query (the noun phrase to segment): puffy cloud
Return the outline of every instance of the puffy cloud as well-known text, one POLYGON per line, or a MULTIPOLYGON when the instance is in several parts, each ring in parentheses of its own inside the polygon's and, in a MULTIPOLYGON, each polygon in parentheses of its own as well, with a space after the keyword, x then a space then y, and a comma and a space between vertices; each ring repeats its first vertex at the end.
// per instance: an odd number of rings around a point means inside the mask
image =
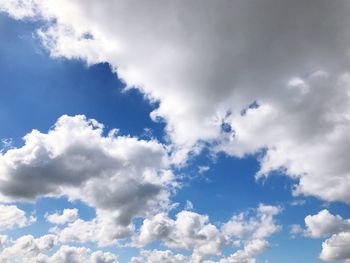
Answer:
POLYGON ((225 240, 217 227, 210 223, 208 216, 198 214, 194 212, 184 210, 178 213, 175 220, 170 219, 166 214, 159 214, 150 219, 145 219, 140 230, 140 235, 136 238, 135 243, 142 245, 158 240, 163 240, 167 247, 178 249, 185 249, 193 252, 193 258, 201 259, 204 257, 212 255, 219 255, 224 244, 225 244, 225 240))
POLYGON ((69 222, 75 221, 78 217, 78 210, 76 209, 64 209, 62 213, 62 214, 55 213, 53 214, 46 214, 45 216, 47 220, 48 221, 53 224, 65 224, 69 222))
POLYGON ((258 239, 257 240, 253 240, 248 242, 242 250, 239 250, 233 254, 225 258, 220 259, 217 263, 257 263, 255 256, 256 255, 263 252, 270 247, 270 245, 266 240, 262 240, 258 239))
POLYGON ((307 236, 314 238, 319 238, 324 237, 328 238, 323 242, 322 246, 322 250, 320 254, 320 259, 326 261, 332 261, 341 260, 346 263, 350 262, 350 251, 349 247, 350 237, 350 219, 344 219, 339 215, 333 215, 326 209, 321 211, 315 215, 308 215, 305 219, 306 229, 302 232, 307 236))
POLYGON ((236 238, 243 239, 262 239, 266 238, 279 231, 282 228, 275 221, 274 217, 281 212, 281 207, 271 206, 261 204, 257 209, 255 217, 249 217, 249 213, 241 213, 232 217, 228 222, 223 225, 222 230, 225 235, 236 238))
POLYGON ((350 231, 350 220, 344 220, 341 216, 337 215, 333 215, 326 209, 321 211, 315 215, 308 215, 305 219, 305 223, 307 228, 305 232, 307 236, 308 235, 314 238, 326 237, 331 235, 345 231, 350 231))
POLYGON ((208 216, 185 210, 177 213, 175 221, 163 213, 155 216, 149 219, 145 219, 140 229, 139 235, 134 238, 134 243, 141 246, 161 239, 167 247, 175 249, 183 249, 192 251, 191 262, 201 262, 206 258, 210 256, 220 256, 222 250, 225 246, 232 245, 239 246, 243 243, 244 247, 229 257, 231 261, 222 261, 225 262, 243 262, 243 258, 248 260, 253 260, 255 255, 262 252, 270 246, 266 239, 276 232, 280 230, 280 226, 276 224, 274 217, 281 212, 281 208, 273 206, 261 205, 256 210, 254 215, 247 213, 242 213, 233 217, 226 223, 222 225, 221 229, 210 223, 208 216))
POLYGON ((25 212, 22 210, 13 205, 0 205, 0 231, 5 230, 11 229, 17 227, 22 227, 26 226, 35 220, 33 217, 27 217, 25 212))
POLYGON ((91 263, 118 263, 117 256, 109 252, 95 251, 91 251, 90 249, 83 247, 76 247, 62 246, 54 253, 50 256, 47 255, 58 243, 57 237, 53 235, 46 235, 39 238, 35 238, 29 234, 21 237, 14 241, 8 242, 4 242, 4 245, 0 244, 3 248, 0 252, 0 262, 3 263, 17 262, 40 263, 78 263, 82 262, 91 263))
POLYGON ((131 225, 126 227, 121 225, 115 224, 114 219, 107 215, 106 217, 100 216, 92 220, 87 221, 79 219, 69 224, 63 228, 54 227, 49 231, 55 234, 59 237, 60 242, 64 243, 71 242, 85 243, 90 242, 96 242, 100 247, 115 245, 118 239, 122 239, 127 237, 131 235, 133 231, 131 225))
MULTIPOLYGON (((92 207, 96 208, 97 221, 108 221, 108 225, 115 224, 119 229, 120 225, 125 228, 124 233, 129 230, 132 218, 154 214, 168 209, 170 192, 176 185, 173 175, 168 169, 168 155, 163 145, 153 140, 145 141, 127 136, 117 136, 113 129, 107 136, 103 136, 103 125, 93 120, 80 115, 75 117, 65 116, 60 117, 54 126, 46 133, 33 130, 24 137, 25 145, 19 148, 13 148, 0 155, 0 200, 5 202, 12 201, 31 201, 39 197, 53 197, 66 196, 71 200, 80 200, 92 207)), ((52 215, 47 217, 51 222, 62 223, 69 217, 75 217, 75 211, 66 210, 62 215, 52 215)))
POLYGON ((117 256, 109 252, 96 251, 91 253, 90 249, 83 247, 77 247, 61 246, 57 252, 51 256, 41 255, 38 258, 38 263, 79 263, 83 262, 90 263, 118 263, 117 256))
POLYGON ((19 238, 15 241, 9 246, 5 246, 0 253, 0 263, 15 262, 25 262, 32 263, 37 262, 37 258, 40 254, 48 251, 53 248, 57 241, 56 237, 53 235, 46 235, 39 238, 35 238, 31 235, 27 235, 19 238))
POLYGON ((47 25, 38 31, 40 38, 53 57, 62 57, 84 59, 89 64, 107 62, 129 88, 136 87, 152 100, 159 100, 159 107, 150 115, 155 119, 165 119, 167 135, 173 144, 173 161, 180 163, 186 160, 188 152, 195 151, 202 141, 219 142, 217 150, 236 156, 242 156, 266 149, 266 155, 261 161, 261 169, 257 176, 267 175, 272 171, 282 169, 290 176, 299 180, 294 193, 312 195, 331 201, 338 200, 350 202, 349 185, 349 164, 344 157, 349 147, 349 77, 348 73, 350 24, 349 12, 350 4, 346 1, 289 1, 267 0, 257 2, 241 0, 213 2, 192 0, 188 3, 165 1, 156 4, 147 1, 142 4, 127 0, 102 1, 82 0, 75 1, 33 0, 29 1, 11 0, 1 1, 0 9, 18 19, 28 17, 48 21, 47 25))
POLYGON ((343 260, 347 263, 348 262, 350 262, 350 250, 349 246, 350 240, 350 232, 341 232, 343 233, 336 234, 331 237, 324 242, 323 241, 322 247, 322 251, 320 255, 320 259, 327 261, 343 260))
POLYGON ((191 262, 189 258, 183 255, 179 254, 174 254, 172 251, 168 250, 164 251, 154 250, 142 250, 140 256, 132 258, 130 263, 157 263, 161 262, 172 263, 184 263, 191 262))

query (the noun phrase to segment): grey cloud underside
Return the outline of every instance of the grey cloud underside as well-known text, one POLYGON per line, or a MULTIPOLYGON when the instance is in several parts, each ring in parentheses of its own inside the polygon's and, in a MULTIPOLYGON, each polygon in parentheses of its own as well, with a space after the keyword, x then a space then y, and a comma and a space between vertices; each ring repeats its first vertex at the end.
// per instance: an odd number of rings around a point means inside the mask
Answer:
POLYGON ((102 215, 107 211, 117 224, 125 226, 129 225, 133 217, 146 215, 166 208, 169 202, 170 190, 174 182, 171 172, 167 170, 167 153, 162 145, 154 141, 143 141, 130 137, 111 135, 106 137, 102 135, 102 125, 93 120, 88 120, 83 116, 62 116, 48 133, 41 133, 35 130, 25 136, 25 145, 20 148, 13 148, 0 156, 0 187, 1 199, 6 202, 14 200, 32 201, 39 197, 52 196, 66 196, 71 200, 80 200, 97 209, 97 214, 102 215))

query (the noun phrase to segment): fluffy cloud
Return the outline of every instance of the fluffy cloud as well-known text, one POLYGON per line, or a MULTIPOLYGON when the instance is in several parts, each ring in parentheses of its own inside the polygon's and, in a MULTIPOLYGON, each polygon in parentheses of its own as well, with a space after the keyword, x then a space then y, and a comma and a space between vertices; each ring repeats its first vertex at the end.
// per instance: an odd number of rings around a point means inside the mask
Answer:
POLYGON ((40 254, 48 251, 52 249, 56 243, 57 239, 54 235, 46 235, 39 238, 35 238, 31 235, 27 235, 19 238, 11 244, 11 243, 7 246, 4 247, 0 253, 0 263, 15 262, 25 262, 32 263, 37 262, 37 258, 40 254))
POLYGON ((198 214, 194 212, 184 210, 178 213, 175 220, 170 219, 166 214, 159 214, 150 219, 145 219, 140 230, 140 234, 135 242, 142 245, 158 240, 163 240, 167 247, 188 250, 193 252, 193 258, 198 258, 198 261, 204 257, 212 255, 219 255, 224 244, 225 244, 225 240, 217 227, 210 223, 208 216, 198 214))
POLYGON ((175 254, 172 252, 168 250, 164 251, 154 250, 142 250, 139 257, 134 257, 131 259, 131 263, 157 263, 161 262, 172 263, 185 263, 189 262, 189 258, 183 255, 179 254, 175 254))
POLYGON ((238 215, 232 217, 228 222, 223 225, 222 230, 225 235, 228 236, 240 239, 262 239, 266 238, 279 231, 282 228, 275 221, 274 216, 278 215, 281 211, 281 207, 263 205, 261 204, 257 209, 255 218, 250 216, 249 217, 249 213, 242 213, 238 215))
POLYGON ((78 218, 78 210, 76 209, 64 209, 62 213, 62 214, 55 213, 53 214, 46 214, 45 216, 48 222, 52 223, 53 224, 63 224, 74 221, 78 218))
POLYGON ((185 210, 178 213, 175 220, 171 219, 164 213, 157 215, 150 219, 145 219, 140 229, 139 235, 133 239, 136 245, 144 245, 161 239, 167 247, 175 249, 184 249, 192 252, 191 262, 201 262, 206 258, 210 256, 220 256, 223 248, 228 245, 232 245, 239 246, 243 243, 243 248, 239 250, 228 258, 221 260, 228 260, 222 262, 243 262, 243 259, 249 260, 253 260, 255 255, 260 253, 270 246, 266 239, 281 229, 275 221, 274 217, 281 212, 281 208, 273 206, 260 205, 254 213, 242 213, 233 217, 219 229, 214 225, 209 222, 208 216, 185 210))
MULTIPOLYGON (((0 200, 4 202, 16 200, 31 201, 39 197, 58 196, 66 196, 71 200, 79 200, 96 209, 98 221, 108 222, 108 225, 114 224, 118 227, 123 226, 128 231, 133 217, 150 215, 168 209, 170 192, 175 186, 173 175, 168 169, 167 153, 164 146, 155 141, 144 141, 126 136, 117 136, 113 129, 107 136, 103 136, 103 125, 94 120, 89 120, 80 115, 75 117, 61 116, 47 134, 34 130, 24 137, 25 145, 19 148, 13 148, 0 155, 0 200)), ((76 212, 67 210, 61 215, 51 215, 47 217, 51 222, 62 223, 69 219, 74 219, 76 212)))
MULTIPOLYGON (((265 240, 253 240, 248 242, 244 248, 225 258, 223 258, 218 261, 216 263, 258 263, 254 256, 263 252, 270 247, 270 244, 265 240)), ((208 261, 208 263, 215 263, 211 261, 208 261)))
POLYGON ((308 215, 305 219, 305 224, 307 228, 306 230, 306 234, 314 238, 326 237, 336 233, 339 233, 345 231, 350 231, 350 220, 344 220, 341 216, 337 215, 333 215, 326 209, 321 211, 315 215, 308 215))
POLYGON ((106 216, 99 216, 93 220, 87 221, 79 219, 69 224, 63 228, 54 227, 49 231, 55 234, 59 237, 60 242, 64 243, 71 242, 85 243, 90 242, 96 242, 100 247, 107 246, 115 245, 118 239, 122 239, 127 237, 131 235, 133 231, 131 225, 127 226, 127 227, 116 224, 113 219, 108 215, 106 216))
POLYGON ((118 263, 117 256, 108 252, 96 251, 92 252, 90 249, 83 247, 77 247, 61 246, 54 255, 49 256, 45 253, 49 252, 58 244, 56 235, 46 235, 39 238, 35 238, 29 234, 21 237, 14 241, 6 242, 3 248, 0 252, 0 263, 18 262, 39 263, 78 263, 82 262, 91 263, 118 263))
POLYGON ((27 217, 24 211, 20 209, 13 205, 0 205, 0 231, 5 230, 11 229, 17 227, 22 227, 26 226, 35 220, 35 218, 33 217, 27 217))
POLYGON ((91 253, 90 249, 83 247, 77 247, 61 246, 57 252, 51 256, 41 255, 39 256, 37 262, 40 263, 79 263, 83 262, 90 263, 118 263, 117 257, 113 254, 108 252, 96 251, 91 253))
POLYGON ((331 237, 324 242, 323 241, 322 247, 322 251, 320 255, 320 259, 327 261, 344 260, 345 263, 346 263, 350 262, 350 251, 349 247, 350 239, 350 232, 341 232, 343 233, 336 234, 331 237))
POLYGON ((322 250, 320 254, 320 259, 327 261, 332 261, 341 260, 346 263, 350 262, 350 250, 349 246, 350 238, 350 219, 344 219, 339 215, 335 215, 331 214, 328 210, 321 210, 318 214, 314 215, 309 215, 305 218, 305 222, 306 228, 303 232, 304 234, 313 238, 317 238, 326 237, 327 239, 323 242, 322 246, 322 250))
POLYGON ((339 200, 350 202, 349 185, 349 164, 344 157, 349 147, 349 75, 346 71, 349 60, 350 19, 348 15, 350 4, 346 1, 289 1, 267 0, 257 2, 241 0, 229 1, 192 1, 188 3, 165 1, 157 4, 147 1, 142 4, 127 0, 102 1, 82 0, 75 1, 33 0, 29 1, 11 0, 1 1, 0 9, 18 19, 33 18, 48 21, 47 25, 38 31, 40 38, 53 57, 62 57, 83 59, 89 64, 107 62, 129 88, 136 87, 152 100, 159 100, 159 107, 152 114, 152 118, 165 120, 167 134, 173 145, 173 161, 180 163, 186 160, 187 155, 200 141, 219 142, 217 150, 236 156, 242 156, 266 149, 266 155, 261 161, 261 169, 257 176, 268 175, 271 171, 282 169, 290 176, 299 180, 293 193, 317 196, 330 201, 339 200))

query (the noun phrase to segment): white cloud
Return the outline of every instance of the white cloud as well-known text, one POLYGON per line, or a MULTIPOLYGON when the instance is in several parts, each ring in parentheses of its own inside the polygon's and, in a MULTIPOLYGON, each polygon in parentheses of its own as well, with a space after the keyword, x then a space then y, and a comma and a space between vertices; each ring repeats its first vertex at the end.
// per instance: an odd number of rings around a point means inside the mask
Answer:
POLYGON ((270 245, 266 240, 262 240, 256 239, 258 240, 253 240, 248 242, 244 248, 244 249, 240 250, 229 256, 225 258, 220 259, 217 263, 257 263, 257 261, 255 257, 256 255, 261 253, 268 249, 270 245))
POLYGON ((222 230, 224 234, 228 236, 233 237, 240 239, 263 239, 268 237, 277 232, 281 230, 281 226, 277 224, 274 218, 277 215, 282 211, 280 207, 263 205, 261 204, 257 209, 255 217, 249 215, 249 213, 241 213, 232 217, 228 222, 223 225, 222 230))
POLYGON ((40 254, 48 251, 52 249, 56 243, 56 237, 53 235, 46 235, 39 238, 35 238, 31 235, 27 235, 19 238, 8 246, 5 246, 0 253, 0 263, 15 262, 25 262, 32 263, 36 262, 37 258, 40 254))
POLYGON ((11 229, 18 227, 24 227, 28 225, 33 222, 34 218, 28 217, 30 218, 27 217, 25 212, 22 210, 13 205, 0 205, 0 231, 11 229))
POLYGON ((350 250, 349 246, 350 240, 350 232, 343 232, 338 234, 334 234, 331 238, 327 239, 322 245, 322 251, 320 255, 320 259, 327 261, 344 260, 345 263, 349 262, 350 260, 350 250))
POLYGON ((46 214, 45 217, 47 220, 49 222, 53 224, 65 224, 69 222, 75 221, 78 217, 78 210, 76 209, 64 209, 62 213, 62 214, 57 213, 51 214, 46 214))
POLYGON ((320 254, 320 259, 326 261, 332 261, 341 260, 345 263, 350 262, 350 249, 349 245, 350 239, 350 219, 344 219, 339 215, 333 215, 326 209, 321 211, 315 215, 308 215, 305 220, 306 229, 302 232, 307 236, 314 238, 327 238, 322 245, 322 250, 320 254))
POLYGON ((25 235, 14 241, 5 241, 1 244, 2 248, 0 252, 0 263, 7 263, 24 262, 29 263, 78 263, 82 262, 91 263, 118 263, 117 256, 109 252, 95 251, 91 251, 90 249, 83 247, 76 247, 62 246, 54 253, 48 255, 58 243, 57 237, 54 235, 47 235, 37 238, 30 235, 25 235))
POLYGON ((131 259, 131 263, 157 263, 161 262, 170 263, 187 263, 191 260, 189 258, 183 255, 179 254, 174 254, 172 251, 168 250, 164 251, 154 250, 142 250, 139 257, 134 257, 131 259))
POLYGON ((225 242, 224 238, 217 227, 210 223, 208 216, 198 214, 194 212, 183 210, 177 214, 175 220, 170 219, 166 214, 159 214, 150 219, 145 219, 141 227, 139 236, 135 238, 135 244, 138 244, 142 246, 153 241, 163 240, 167 247, 175 249, 183 249, 191 251, 193 253, 192 257, 200 260, 204 257, 212 255, 219 255, 225 242))
POLYGON ((64 243, 71 242, 85 243, 90 242, 95 242, 101 247, 107 246, 116 245, 118 239, 123 239, 131 235, 133 231, 132 226, 127 226, 127 227, 116 224, 114 220, 108 215, 106 216, 99 216, 93 220, 87 221, 79 219, 69 224, 63 228, 54 227, 49 231, 55 234, 59 237, 60 242, 64 243))
POLYGON ((119 263, 117 256, 109 252, 96 251, 91 253, 90 249, 83 247, 79 247, 61 246, 57 252, 51 256, 41 255, 39 256, 37 262, 40 263, 82 263, 80 262, 89 263, 119 263))
POLYGON ((208 216, 189 211, 184 210, 178 213, 175 220, 171 219, 164 213, 155 216, 149 219, 145 219, 140 229, 139 235, 133 238, 136 245, 143 246, 154 241, 162 240, 166 247, 174 249, 184 249, 192 252, 191 262, 201 262, 208 257, 213 256, 221 256, 222 249, 226 246, 230 245, 239 246, 243 243, 243 248, 238 250, 237 252, 230 256, 230 260, 244 258, 253 260, 254 256, 266 249, 270 246, 267 240, 270 236, 280 230, 280 227, 275 221, 274 217, 281 212, 281 208, 273 206, 264 205, 260 205, 253 214, 243 213, 237 216, 233 216, 231 220, 224 224, 220 229, 210 223, 208 216), (257 249, 262 246, 265 249, 257 249))
POLYGON ((338 233, 345 231, 350 231, 350 220, 344 220, 341 216, 337 215, 333 215, 326 209, 321 211, 315 215, 308 215, 305 219, 305 224, 307 228, 305 234, 311 237, 315 238, 326 237, 338 233))
POLYGON ((24 17, 39 18, 50 22, 38 32, 43 42, 53 57, 80 58, 90 64, 108 62, 129 87, 135 86, 153 100, 159 100, 160 106, 151 115, 154 119, 161 118, 165 120, 167 133, 173 145, 174 162, 183 162, 199 141, 220 142, 216 150, 237 156, 255 153, 264 148, 268 149, 265 156, 261 161, 260 177, 281 168, 290 176, 300 180, 295 189, 294 194, 314 195, 329 201, 339 200, 350 202, 349 183, 349 163, 345 158, 349 144, 349 76, 348 72, 350 24, 349 12, 350 4, 346 1, 308 1, 304 2, 269 0, 254 2, 240 0, 230 1, 192 1, 188 3, 165 1, 155 4, 147 1, 142 4, 127 0, 101 2, 81 0, 75 1, 34 0, 28 1, 11 0, 1 2, 0 9, 19 19, 24 17))
MULTIPOLYGON (((99 222, 114 222, 117 228, 124 227, 123 233, 130 232, 131 218, 148 216, 168 209, 170 192, 176 187, 173 175, 168 168, 168 157, 167 152, 163 145, 153 140, 146 141, 126 136, 118 136, 111 133, 107 136, 103 136, 103 125, 92 119, 88 120, 85 116, 80 115, 75 117, 64 116, 60 117, 54 126, 46 134, 35 130, 24 137, 25 143, 23 147, 10 149, 5 153, 0 155, 0 200, 4 202, 15 201, 32 201, 39 197, 53 197, 66 196, 71 200, 79 200, 96 209, 97 217, 99 222)), ((75 211, 65 211, 62 216, 52 215, 48 217, 52 222, 63 223, 69 215, 75 217, 75 211)))

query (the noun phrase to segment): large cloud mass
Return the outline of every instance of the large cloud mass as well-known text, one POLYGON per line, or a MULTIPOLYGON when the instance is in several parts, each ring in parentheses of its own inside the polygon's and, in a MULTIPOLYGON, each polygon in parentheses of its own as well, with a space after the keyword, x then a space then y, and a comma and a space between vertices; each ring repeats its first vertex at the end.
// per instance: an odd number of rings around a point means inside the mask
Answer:
MULTIPOLYGON (((143 141, 132 137, 116 135, 113 129, 106 137, 103 133, 103 125, 94 120, 89 120, 80 115, 75 117, 62 116, 47 134, 34 130, 24 137, 25 143, 23 147, 10 149, 5 153, 0 155, 0 201, 6 202, 15 201, 32 201, 39 197, 56 197, 65 196, 72 200, 79 200, 96 209, 97 217, 94 222, 99 225, 111 240, 130 234, 130 222, 135 217, 143 217, 168 209, 170 192, 175 184, 172 174, 168 169, 167 152, 162 145, 155 141, 143 141)), ((46 216, 51 223, 64 223, 75 220, 77 216, 77 210, 65 210, 62 216, 55 214, 46 216)), ((3 206, 1 209, 11 213, 17 217, 21 216, 20 212, 3 206)), ((16 223, 23 225, 23 220, 16 223)))
MULTIPOLYGON (((165 120, 167 133, 174 147, 174 162, 184 162, 189 151, 201 141, 216 142, 217 150, 237 156, 254 153, 266 148, 266 155, 261 161, 261 169, 257 176, 267 175, 272 171, 282 168, 289 176, 300 180, 293 193, 317 196, 327 200, 339 200, 350 202, 349 185, 349 162, 344 158, 350 145, 349 136, 349 55, 350 22, 348 1, 284 1, 274 0, 252 1, 248 0, 222 1, 160 1, 118 1, 66 0, 58 1, 51 0, 37 1, 2 0, 0 9, 19 19, 34 18, 49 22, 37 32, 53 57, 79 58, 91 63, 108 62, 129 87, 136 87, 153 100, 159 100, 160 106, 151 114, 154 119, 161 118, 165 120)), ((75 178, 73 183, 78 184, 82 178, 75 178)), ((30 189, 27 198, 36 189, 30 189)), ((42 188, 43 193, 51 190, 42 188)), ((150 187, 147 191, 157 191, 150 187)))

